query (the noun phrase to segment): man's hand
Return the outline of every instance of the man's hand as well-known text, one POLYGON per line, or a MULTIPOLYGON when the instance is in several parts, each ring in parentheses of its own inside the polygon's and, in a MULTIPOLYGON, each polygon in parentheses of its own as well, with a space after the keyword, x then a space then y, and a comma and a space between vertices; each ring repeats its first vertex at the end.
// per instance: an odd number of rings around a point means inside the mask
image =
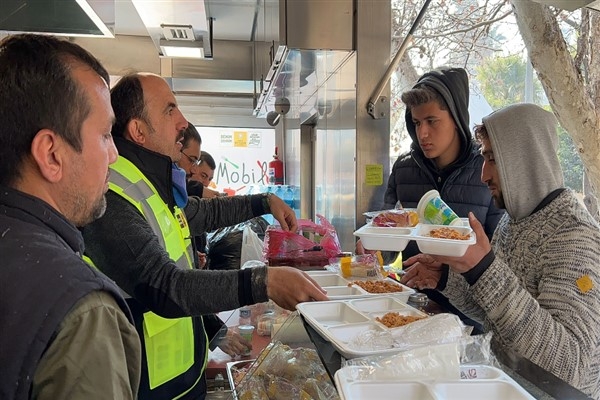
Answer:
POLYGON ((298 230, 298 226, 296 216, 294 211, 281 199, 275 195, 271 195, 269 199, 269 205, 271 213, 273 216, 279 223, 282 229, 282 230, 295 232, 298 230))
POLYGON ((437 286, 442 275, 443 268, 442 263, 437 261, 431 256, 423 254, 418 254, 408 259, 404 262, 405 272, 402 276, 400 282, 410 287, 416 288, 420 290, 425 289, 435 289, 437 286))
POLYGON ((252 343, 245 339, 237 332, 232 329, 228 329, 226 336, 220 339, 218 343, 218 347, 224 352, 233 358, 239 355, 244 354, 247 350, 252 348, 252 343))
POLYGON ((210 198, 219 197, 220 193, 219 192, 205 186, 203 189, 202 198, 210 198))
POLYGON ((205 265, 206 267, 207 260, 206 253, 205 253, 198 251, 197 252, 199 264, 199 269, 204 269, 205 265))
POLYGON ((469 214, 469 223, 475 234, 476 238, 476 243, 468 247, 467 250, 463 256, 459 257, 437 256, 439 255, 432 256, 435 260, 445 264, 448 264, 453 271, 457 273, 463 273, 468 271, 480 262, 491 250, 491 245, 482 225, 477 219, 471 211, 469 214))
POLYGON ((267 293, 269 298, 283 308, 293 311, 298 303, 312 301, 323 301, 327 300, 326 291, 319 286, 316 282, 305 273, 295 268, 282 266, 280 267, 269 267, 267 279, 267 293))
POLYGON ((377 250, 369 250, 364 248, 360 239, 356 242, 355 249, 355 253, 356 255, 371 254, 376 254, 377 250))

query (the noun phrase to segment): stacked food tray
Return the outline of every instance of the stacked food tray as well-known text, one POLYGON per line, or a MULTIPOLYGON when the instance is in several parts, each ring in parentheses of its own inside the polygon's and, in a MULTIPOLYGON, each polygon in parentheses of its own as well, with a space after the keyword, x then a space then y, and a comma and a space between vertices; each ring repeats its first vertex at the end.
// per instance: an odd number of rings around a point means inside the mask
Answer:
POLYGON ((364 289, 360 286, 356 284, 351 284, 354 282, 362 282, 364 281, 377 282, 376 279, 345 278, 338 274, 328 271, 307 271, 307 274, 326 290, 330 300, 337 300, 370 297, 385 295, 392 296, 405 303, 408 301, 409 295, 415 293, 415 290, 396 281, 391 279, 384 279, 385 284, 397 287, 400 291, 388 293, 372 293, 364 289))
POLYGON ((380 318, 390 312, 397 313, 402 316, 427 317, 426 314, 408 305, 396 297, 390 296, 375 296, 368 298, 301 303, 297 305, 298 312, 304 317, 308 324, 316 330, 326 339, 331 342, 334 348, 344 357, 348 359, 379 354, 387 354, 396 350, 391 343, 387 348, 379 348, 375 350, 366 350, 355 347, 354 341, 357 337, 386 332, 393 332, 393 328, 389 328, 375 319, 380 318))
POLYGON ((354 235, 360 237, 363 247, 371 250, 400 251, 404 250, 410 240, 416 241, 420 251, 425 254, 453 256, 463 256, 468 247, 476 242, 475 234, 469 226, 456 226, 434 225, 420 223, 413 227, 379 227, 368 223, 353 233, 354 235), (460 235, 468 236, 468 239, 456 239, 436 238, 431 236, 431 231, 435 229, 450 229, 460 235))
POLYGON ((444 381, 406 380, 395 379, 383 380, 361 380, 356 378, 362 376, 360 369, 370 368, 361 366, 349 366, 339 369, 335 375, 335 382, 341 400, 366 399, 391 400, 401 398, 405 400, 464 400, 475 399, 498 400, 530 400, 535 399, 504 372, 496 367, 480 365, 462 365, 461 370, 461 379, 444 381))

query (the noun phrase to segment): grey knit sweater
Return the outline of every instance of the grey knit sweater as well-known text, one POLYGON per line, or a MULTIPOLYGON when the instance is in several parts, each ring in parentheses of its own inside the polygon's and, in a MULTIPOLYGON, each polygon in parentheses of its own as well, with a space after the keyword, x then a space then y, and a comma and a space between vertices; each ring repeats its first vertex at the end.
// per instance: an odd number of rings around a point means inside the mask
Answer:
POLYGON ((484 324, 485 328, 493 331, 495 340, 525 357, 596 399, 600 399, 600 254, 600 227, 568 188, 544 207, 537 207, 548 194, 562 186, 562 176, 556 155, 555 123, 551 114, 530 105, 519 105, 514 108, 493 114, 483 121, 488 129, 508 214, 501 219, 491 244, 497 258, 471 287, 461 275, 450 272, 444 293, 457 308, 484 324))

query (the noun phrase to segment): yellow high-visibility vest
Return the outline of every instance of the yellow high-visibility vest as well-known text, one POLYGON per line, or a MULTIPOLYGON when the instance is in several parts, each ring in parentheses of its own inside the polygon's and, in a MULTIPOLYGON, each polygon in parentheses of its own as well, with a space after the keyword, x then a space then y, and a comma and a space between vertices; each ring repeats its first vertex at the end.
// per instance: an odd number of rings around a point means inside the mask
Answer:
MULTIPOLYGON (((194 253, 188 224, 184 212, 177 206, 173 214, 151 183, 135 165, 123 157, 118 157, 118 161, 110 166, 111 171, 109 183, 109 188, 135 206, 146 219, 164 248, 178 268, 191 269, 194 264, 194 253)), ((186 372, 194 363, 194 331, 191 317, 169 319, 161 317, 150 311, 143 314, 143 331, 149 377, 150 388, 153 389, 186 372)), ((198 383, 200 375, 196 381, 190 388, 182 388, 177 398, 187 393, 198 383)), ((202 370, 206 368, 208 353, 206 350, 202 370)), ((202 332, 205 339, 206 349, 208 349, 208 339, 206 332, 202 332)))

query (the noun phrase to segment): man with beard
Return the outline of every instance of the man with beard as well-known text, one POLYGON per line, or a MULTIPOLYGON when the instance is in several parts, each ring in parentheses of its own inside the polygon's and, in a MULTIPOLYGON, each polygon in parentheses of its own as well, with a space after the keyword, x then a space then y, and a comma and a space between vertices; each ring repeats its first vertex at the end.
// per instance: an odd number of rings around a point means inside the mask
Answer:
POLYGON ((191 238, 196 234, 235 224, 266 213, 272 213, 284 230, 297 230, 297 223, 294 212, 279 197, 266 195, 237 196, 202 199, 186 194, 186 173, 175 164, 181 157, 183 132, 188 125, 167 82, 160 75, 137 73, 122 77, 111 91, 111 100, 116 119, 112 131, 120 157, 111 169, 106 215, 84 229, 86 252, 98 268, 108 275, 127 293, 144 349, 139 399, 203 399, 207 393, 204 372, 206 364, 207 337, 200 316, 237 308, 271 299, 284 308, 294 310, 298 302, 328 299, 323 290, 303 272, 291 267, 260 267, 236 271, 211 271, 194 269, 195 250, 191 238))
POLYGON ((101 216, 105 209, 109 166, 118 156, 110 132, 114 116, 110 102, 107 72, 95 58, 76 44, 48 36, 14 35, 0 41, 0 234, 0 252, 2 259, 0 270, 0 362, 2 369, 0 384, 0 399, 136 399, 139 380, 141 351, 140 342, 127 306, 117 286, 82 260, 83 240, 78 228, 101 216))
POLYGON ((600 292, 600 227, 571 190, 563 187, 563 177, 557 154, 558 140, 554 115, 533 104, 517 104, 492 113, 475 130, 484 160, 481 176, 482 181, 487 184, 497 206, 508 211, 499 223, 491 243, 478 220, 470 213, 469 221, 476 235, 476 244, 470 246, 462 258, 420 255, 420 264, 408 270, 402 280, 406 285, 439 288, 459 310, 484 324, 485 329, 493 331, 495 344, 511 349, 595 399, 600 399, 600 292), (442 279, 442 263, 449 265, 450 270, 447 279, 442 279))

